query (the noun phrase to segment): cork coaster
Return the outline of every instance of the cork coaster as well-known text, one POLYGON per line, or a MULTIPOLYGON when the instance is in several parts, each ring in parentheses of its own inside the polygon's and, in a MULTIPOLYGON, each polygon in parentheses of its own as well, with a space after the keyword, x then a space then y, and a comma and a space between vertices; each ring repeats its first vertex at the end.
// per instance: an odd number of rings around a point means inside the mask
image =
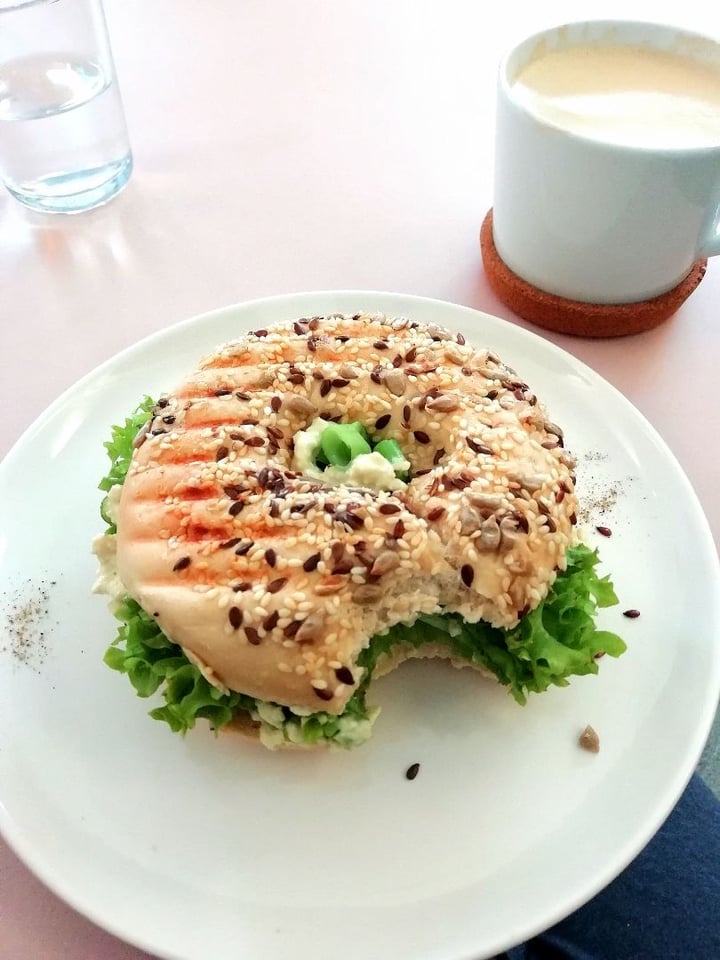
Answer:
POLYGON ((587 337, 614 337, 636 334, 656 327, 670 317, 693 292, 705 274, 707 260, 698 261, 687 276, 675 287, 659 296, 640 302, 613 304, 595 304, 569 299, 543 291, 524 280, 508 268, 497 252, 492 236, 492 208, 484 219, 480 234, 481 254, 488 281, 494 293, 519 316, 547 329, 566 334, 587 337))

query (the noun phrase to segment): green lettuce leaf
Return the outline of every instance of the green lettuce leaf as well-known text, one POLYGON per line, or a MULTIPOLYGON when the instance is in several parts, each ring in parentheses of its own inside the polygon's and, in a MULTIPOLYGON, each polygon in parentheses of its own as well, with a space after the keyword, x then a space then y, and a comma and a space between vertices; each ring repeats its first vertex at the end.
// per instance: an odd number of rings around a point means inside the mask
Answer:
MULTIPOLYGON (((142 428, 150 419, 152 410, 155 405, 152 399, 146 395, 131 416, 125 420, 123 424, 113 426, 110 440, 104 443, 111 465, 107 475, 103 477, 99 484, 99 489, 107 492, 115 486, 124 482, 132 457, 135 439, 142 428)), ((106 533, 116 533, 116 527, 108 513, 108 498, 104 497, 100 510, 102 518, 108 526, 106 533)))
MULTIPOLYGON (((216 731, 242 715, 257 724, 264 742, 271 746, 285 741, 310 745, 324 740, 346 748, 367 740, 378 711, 367 706, 366 696, 378 659, 399 644, 417 647, 430 643, 445 645, 456 657, 487 669, 506 687, 518 703, 524 704, 529 694, 543 692, 551 686, 567 686, 569 676, 598 673, 597 657, 606 654, 617 657, 626 650, 624 641, 613 632, 597 629, 595 620, 598 609, 618 604, 610 578, 597 575, 598 553, 581 544, 568 550, 566 569, 558 575, 545 600, 510 630, 498 629, 484 622, 468 623, 455 613, 422 614, 411 624, 400 624, 375 637, 357 658, 364 677, 340 717, 322 711, 311 713, 263 701, 232 691, 225 694, 209 683, 178 645, 168 639, 153 619, 129 596, 114 612, 121 626, 103 661, 112 669, 126 674, 138 696, 146 698, 159 692, 165 703, 149 712, 153 718, 166 722, 173 731, 185 734, 200 719, 206 719, 216 731)), ((136 435, 152 413, 153 401, 147 397, 123 426, 114 427, 111 441, 105 445, 112 465, 99 487, 106 492, 125 479, 136 435)), ((103 500, 101 512, 108 526, 107 533, 116 532, 103 500)))

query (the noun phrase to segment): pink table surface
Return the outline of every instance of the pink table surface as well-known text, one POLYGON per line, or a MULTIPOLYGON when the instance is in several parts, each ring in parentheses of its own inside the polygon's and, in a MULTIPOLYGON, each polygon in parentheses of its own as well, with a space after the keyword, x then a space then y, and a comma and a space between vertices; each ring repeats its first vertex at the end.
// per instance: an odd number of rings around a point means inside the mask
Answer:
MULTIPOLYGON (((0 456, 4 454, 45 406, 83 374, 138 339, 192 315, 245 299, 286 292, 346 288, 399 291, 456 301, 524 325, 490 291, 479 259, 478 230, 492 199, 494 86, 498 58, 509 44, 531 30, 578 16, 577 3, 488 5, 457 0, 427 2, 363 0, 289 2, 168 0, 108 0, 107 8, 137 167, 128 189, 111 204, 86 215, 54 218, 31 213, 0 193, 0 456)), ((632 401, 664 437, 693 483, 720 544, 718 360, 720 356, 720 262, 713 261, 698 289, 671 320, 652 332, 629 339, 594 341, 544 334, 603 375, 632 401)), ((148 955, 99 930, 47 891, 0 841, 0 960, 137 960, 148 955)), ((720 35, 720 13, 702 2, 587 1, 581 15, 662 20, 720 35)))

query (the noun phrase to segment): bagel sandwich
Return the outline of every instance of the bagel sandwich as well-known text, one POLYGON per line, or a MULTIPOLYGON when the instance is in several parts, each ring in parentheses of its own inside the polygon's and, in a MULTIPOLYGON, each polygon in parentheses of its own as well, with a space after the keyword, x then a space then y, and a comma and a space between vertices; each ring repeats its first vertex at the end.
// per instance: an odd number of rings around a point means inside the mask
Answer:
POLYGON ((617 603, 611 582, 597 573, 598 556, 578 538, 574 462, 564 447, 563 434, 528 385, 490 350, 475 348, 441 326, 377 314, 335 315, 297 319, 243 335, 206 356, 171 393, 142 403, 106 444, 112 467, 99 486, 107 493, 100 510, 108 528, 93 544, 101 566, 95 589, 108 594, 121 626, 104 662, 127 675, 139 696, 161 693, 165 702, 150 713, 183 734, 204 718, 216 729, 235 728, 259 737, 265 746, 357 745, 367 740, 378 712, 367 700, 371 680, 411 657, 442 656, 498 679, 519 702, 573 676, 597 672, 601 654, 620 655, 626 647, 618 635, 596 628, 596 609, 617 603))

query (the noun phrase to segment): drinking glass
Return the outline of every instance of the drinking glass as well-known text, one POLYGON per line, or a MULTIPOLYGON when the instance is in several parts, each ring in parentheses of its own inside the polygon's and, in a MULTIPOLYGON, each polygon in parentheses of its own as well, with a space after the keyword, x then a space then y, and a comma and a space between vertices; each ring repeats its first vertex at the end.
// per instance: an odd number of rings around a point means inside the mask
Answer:
POLYGON ((10 193, 25 205, 39 211, 74 213, 88 210, 110 200, 126 185, 132 170, 132 154, 101 0, 0 0, 0 177, 10 193))

